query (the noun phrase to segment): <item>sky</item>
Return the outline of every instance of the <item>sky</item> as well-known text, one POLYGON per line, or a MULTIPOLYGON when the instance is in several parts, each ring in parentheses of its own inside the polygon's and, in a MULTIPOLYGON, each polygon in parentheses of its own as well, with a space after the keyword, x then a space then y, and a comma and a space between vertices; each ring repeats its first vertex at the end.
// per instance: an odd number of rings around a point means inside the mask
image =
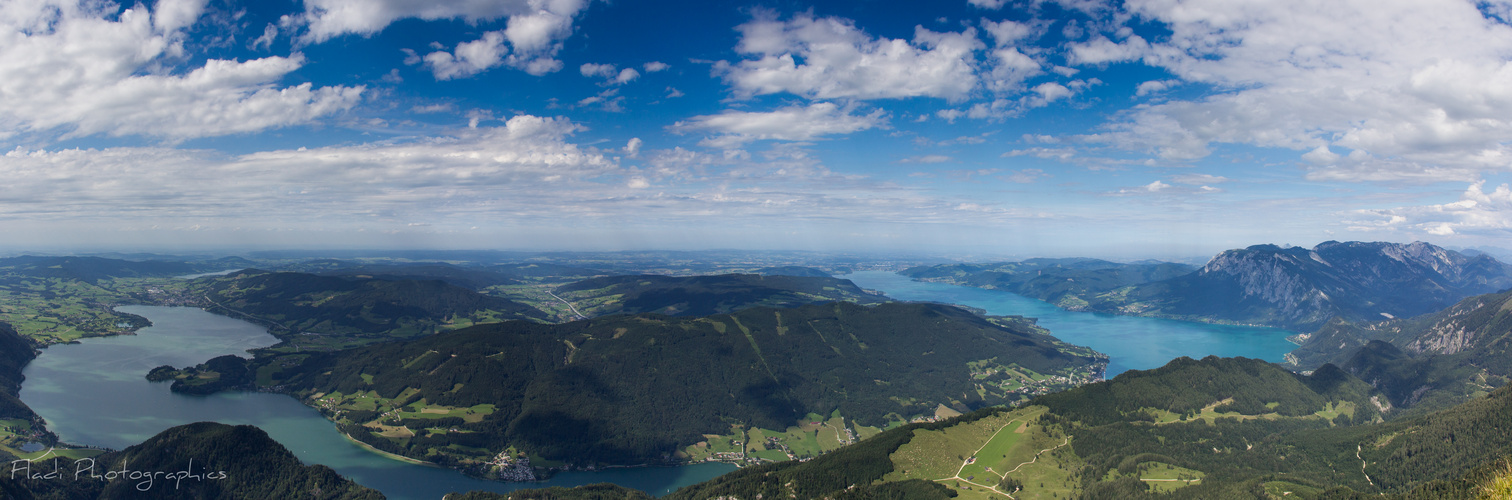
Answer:
POLYGON ((1033 256, 1186 257, 1262 243, 1312 245, 1326 240, 1425 241, 1453 247, 1512 246, 1512 1, 1506 0, 930 0, 926 1, 440 0, 161 0, 150 2, 6 0, 0 6, 0 246, 13 249, 392 248, 549 250, 720 249, 915 252, 1033 256))

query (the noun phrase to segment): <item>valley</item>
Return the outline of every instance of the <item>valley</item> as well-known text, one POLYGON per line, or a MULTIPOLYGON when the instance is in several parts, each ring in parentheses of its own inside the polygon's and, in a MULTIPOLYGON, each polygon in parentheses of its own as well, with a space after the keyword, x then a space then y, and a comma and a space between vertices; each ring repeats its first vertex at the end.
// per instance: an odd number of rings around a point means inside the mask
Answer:
MULTIPOLYGON (((255 321, 261 340, 135 361, 123 372, 153 395, 100 387, 101 408, 151 407, 154 414, 203 398, 230 404, 209 414, 184 407, 184 417, 135 422, 134 432, 78 405, 76 392, 25 385, 2 449, 18 458, 39 455, 34 443, 79 443, 51 451, 69 457, 108 454, 193 418, 268 426, 274 440, 392 498, 412 498, 441 484, 468 485, 451 491, 525 491, 558 483, 560 496, 614 491, 581 487, 596 474, 674 498, 762 495, 903 495, 909 498, 1121 498, 1152 493, 1203 498, 1248 490, 1306 499, 1341 489, 1404 493, 1427 487, 1447 488, 1502 455, 1496 432, 1479 437, 1485 450, 1440 454, 1443 473, 1416 480, 1428 463, 1399 453, 1433 448, 1425 439, 1448 421, 1477 422, 1500 414, 1504 294, 1473 296, 1436 314, 1374 322, 1336 321, 1316 333, 1089 313, 996 290, 918 281, 884 271, 853 271, 835 279, 805 268, 782 268, 779 275, 583 276, 587 268, 561 266, 570 275, 521 277, 469 266, 324 262, 307 272, 246 270, 184 279, 166 275, 110 278, 112 287, 130 281, 155 293, 119 296, 121 302, 200 305, 229 325, 255 321), (350 449, 431 487, 404 487, 347 459, 297 448, 319 433, 321 446, 350 449), (743 466, 735 473, 677 479, 682 468, 743 466), (1346 456, 1367 471, 1357 479, 1337 471, 1346 456), (1343 339, 1356 350, 1327 351, 1320 339, 1343 339), (777 486, 748 476, 756 471, 792 479, 777 486), (246 407, 254 401, 284 409, 282 418, 246 407), (302 414, 299 435, 273 422, 302 414), (1295 360, 1322 360, 1298 376, 1295 360), (27 420, 33 406, 47 419, 27 420)), ((115 305, 110 313, 140 319, 133 334, 49 349, 137 343, 174 308, 115 305)), ((1074 265, 1105 272, 1102 261, 1059 260, 1039 268, 1074 265)), ((1112 283, 1181 268, 1111 273, 1112 283)), ((55 338, 40 330, 24 341, 45 346, 55 338)), ((1057 291, 1076 297, 1090 287, 1057 291)), ((104 360, 128 351, 99 351, 104 360)))

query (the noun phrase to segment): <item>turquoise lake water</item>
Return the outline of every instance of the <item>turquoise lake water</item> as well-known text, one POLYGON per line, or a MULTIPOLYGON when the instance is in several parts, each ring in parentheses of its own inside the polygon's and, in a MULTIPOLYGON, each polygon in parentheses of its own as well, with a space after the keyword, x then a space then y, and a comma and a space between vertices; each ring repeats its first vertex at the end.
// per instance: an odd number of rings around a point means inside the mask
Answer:
POLYGON ((1225 357, 1239 356, 1281 363, 1284 355, 1298 346, 1285 339, 1296 332, 1272 328, 1222 325, 1107 314, 1066 311, 1043 301, 1003 291, 937 283, 921 282, 889 271, 862 271, 838 277, 849 279, 862 288, 881 291, 896 300, 945 302, 980 308, 994 315, 1016 315, 1038 318, 1038 325, 1048 329, 1055 337, 1070 343, 1090 347, 1111 357, 1107 377, 1111 378, 1124 371, 1156 368, 1175 358, 1183 356, 1198 358, 1210 355, 1225 357))
POLYGON ((246 350, 278 342, 260 326, 196 309, 177 307, 122 306, 117 310, 149 318, 155 326, 141 329, 137 335, 84 339, 81 344, 51 346, 26 367, 20 398, 47 421, 49 427, 65 442, 121 449, 140 442, 172 426, 201 421, 257 425, 307 464, 322 464, 363 485, 377 489, 392 500, 435 500, 450 492, 480 490, 504 492, 520 489, 610 482, 661 495, 686 485, 705 481, 736 469, 731 464, 709 463, 680 467, 636 468, 559 473, 550 481, 534 483, 506 483, 474 479, 449 469, 403 463, 374 454, 346 440, 329 420, 287 395, 267 393, 223 393, 205 397, 171 394, 168 383, 151 383, 143 378, 149 370, 159 365, 190 366, 227 353, 247 356, 246 350))

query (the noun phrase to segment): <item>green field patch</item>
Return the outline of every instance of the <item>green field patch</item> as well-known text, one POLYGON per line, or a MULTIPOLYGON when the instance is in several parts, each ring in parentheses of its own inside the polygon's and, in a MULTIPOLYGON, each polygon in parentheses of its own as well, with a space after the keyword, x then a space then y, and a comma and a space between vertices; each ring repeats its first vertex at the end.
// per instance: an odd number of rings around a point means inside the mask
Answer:
POLYGON ((1331 421, 1341 415, 1348 415, 1351 419, 1355 416, 1356 405, 1352 402, 1342 401, 1340 402, 1331 402, 1327 403, 1324 409, 1314 413, 1314 415, 1331 421))
POLYGON ((788 455, 784 452, 779 450, 763 450, 751 453, 752 456, 768 461, 779 462, 788 461, 789 459, 788 455))
POLYGON ((1205 476, 1204 472, 1159 462, 1145 462, 1138 465, 1138 478, 1148 486, 1152 491, 1161 493, 1173 491, 1179 488, 1200 483, 1205 476))
MULTIPOLYGON (((912 439, 889 456, 895 469, 884 477, 884 481, 898 481, 910 479, 934 480, 955 477, 957 472, 1000 431, 1009 426, 1017 426, 1034 419, 1046 411, 1046 407, 1027 407, 939 430, 916 430, 912 439)), ((1017 427, 1006 429, 1006 433, 1014 433, 1017 427)), ((1000 478, 991 480, 989 484, 996 484, 1000 478)))
POLYGON ((961 469, 960 477, 975 476, 986 477, 991 476, 1001 479, 1006 469, 1018 464, 1007 464, 1009 455, 1014 452, 1021 439, 1025 434, 1025 429, 1029 424, 1025 422, 1010 422, 990 439, 975 455, 975 460, 961 469))
POLYGON ((1025 430, 1019 444, 1008 454, 1008 458, 1000 463, 1005 475, 1020 482, 1024 489, 1014 494, 1015 499, 1056 499, 1075 498, 1080 494, 1081 480, 1076 474, 1085 465, 1071 447, 1070 442, 1065 435, 1054 433, 1040 426, 1031 423, 1025 430))

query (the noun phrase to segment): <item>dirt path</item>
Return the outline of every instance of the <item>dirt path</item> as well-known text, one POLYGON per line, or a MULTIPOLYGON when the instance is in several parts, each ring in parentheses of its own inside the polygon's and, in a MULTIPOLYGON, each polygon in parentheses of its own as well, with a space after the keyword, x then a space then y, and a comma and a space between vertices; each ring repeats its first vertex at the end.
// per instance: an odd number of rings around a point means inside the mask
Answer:
POLYGON ((1065 446, 1069 443, 1069 436, 1067 436, 1062 444, 1042 450, 1036 454, 1034 458, 1029 462, 1023 463, 1011 470, 1004 473, 1004 475, 1015 472, 1021 467, 1035 463, 1040 455, 1046 452, 1065 446))
POLYGON ((1365 470, 1368 463, 1362 458, 1361 454, 1362 446, 1357 444, 1357 450, 1356 457, 1361 460, 1362 464, 1362 473, 1367 480, 1367 482, 1373 486, 1375 486, 1372 479, 1365 470))
MULTIPOLYGON (((1027 419, 1015 419, 1009 421, 972 453, 971 458, 965 459, 953 477, 937 479, 933 482, 956 481, 963 482, 1004 496, 1010 499, 1016 499, 1010 494, 997 489, 996 485, 984 485, 960 477, 961 473, 967 465, 971 464, 978 453, 988 445, 996 436, 1016 423, 1023 424, 1015 428, 1015 432, 1021 433, 1022 429, 1027 428, 1027 419)), ((1060 445, 1038 452, 1035 457, 1035 461, 1040 454, 1064 446, 1069 442, 1069 435, 1065 442, 1060 445)), ((984 467, 984 471, 997 477, 1001 480, 1006 474, 999 474, 984 467)), ((1018 470, 1017 466, 1014 471, 1018 470)))

